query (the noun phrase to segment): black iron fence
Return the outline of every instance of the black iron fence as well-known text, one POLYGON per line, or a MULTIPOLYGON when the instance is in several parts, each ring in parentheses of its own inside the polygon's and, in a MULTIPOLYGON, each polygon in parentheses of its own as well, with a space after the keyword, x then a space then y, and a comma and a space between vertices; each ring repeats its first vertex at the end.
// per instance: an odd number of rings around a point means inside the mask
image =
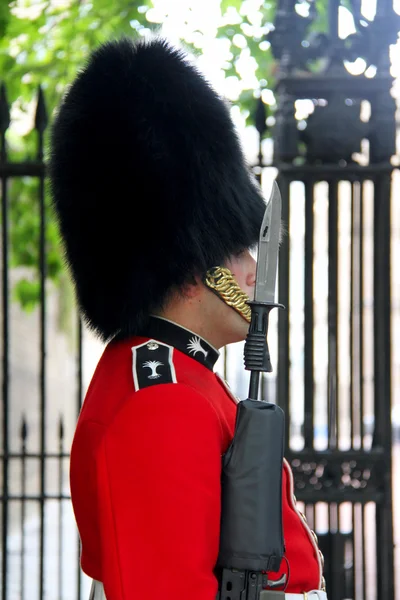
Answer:
POLYGON ((316 34, 312 27, 319 15, 317 3, 308 2, 308 14, 298 12, 294 2, 280 2, 270 43, 278 62, 276 125, 274 135, 274 163, 278 169, 283 201, 283 217, 289 228, 289 243, 283 245, 280 256, 279 299, 289 310, 279 315, 278 400, 291 418, 299 401, 303 407, 303 428, 300 444, 293 444, 291 419, 287 423, 288 459, 294 472, 296 497, 304 504, 309 523, 318 533, 325 555, 327 588, 330 598, 391 599, 395 597, 392 487, 391 384, 391 198, 396 149, 396 105, 391 90, 394 81, 390 73, 389 46, 397 42, 400 20, 390 0, 378 0, 374 17, 367 19, 359 2, 347 4, 355 32, 345 37, 340 35, 339 11, 346 3, 331 0, 325 4, 328 28, 316 34), (349 71, 357 56, 364 61, 364 72, 356 76, 349 71), (293 377, 299 348, 294 338, 300 341, 303 354, 296 381, 293 377), (303 226, 302 245, 295 245, 295 231, 303 226))
MULTIPOLYGON (((318 533, 325 555, 325 575, 330 596, 334 598, 394 598, 394 546, 393 542, 390 342, 390 192, 390 173, 378 167, 375 173, 370 169, 365 183, 357 168, 355 173, 329 170, 316 176, 301 175, 305 221, 303 286, 299 289, 291 291, 292 269, 296 267, 289 255, 289 246, 283 248, 283 260, 289 268, 280 273, 280 298, 288 307, 288 315, 280 316, 279 331, 280 348, 278 382, 278 399, 288 415, 293 414, 297 402, 303 402, 304 420, 300 446, 294 442, 291 420, 287 422, 288 459, 295 474, 295 495, 303 502, 310 524, 318 533), (291 380, 294 355, 300 348, 291 341, 299 313, 295 304, 301 304, 304 357, 297 388, 291 380), (314 249, 316 220, 323 220, 326 239, 326 277, 318 276, 314 249), (324 332, 319 331, 322 307, 318 305, 318 298, 326 297, 324 332), (345 234, 339 222, 347 215, 348 229, 345 234), (373 251, 373 262, 366 256, 367 244, 373 251), (320 215, 314 209, 322 202, 325 206, 320 215), (348 238, 339 248, 339 241, 344 235, 348 238), (349 180, 345 187, 344 176, 349 180)), ((302 200, 292 192, 299 186, 299 174, 281 169, 280 183, 283 194, 287 221, 293 223, 290 214, 294 204, 302 200)))
MULTIPOLYGON (((47 113, 42 89, 38 91, 34 125, 37 135, 36 156, 23 162, 8 161, 6 135, 10 125, 10 114, 5 85, 3 83, 0 90, 0 160, 2 299, 2 402, 1 459, 2 463, 1 516, 1 592, 3 600, 53 597, 64 598, 80 598, 82 577, 79 567, 79 542, 75 531, 71 527, 71 512, 68 479, 68 466, 71 435, 65 437, 65 417, 60 406, 60 417, 49 422, 49 405, 56 401, 49 393, 49 354, 54 353, 54 346, 49 346, 49 328, 55 326, 50 323, 48 307, 48 242, 47 229, 50 217, 46 200, 46 166, 44 160, 43 138, 47 125, 47 113), (26 244, 37 243, 37 264, 27 268, 29 275, 37 284, 36 310, 29 317, 13 303, 13 275, 19 268, 13 269, 12 247, 13 203, 20 202, 12 187, 18 181, 35 181, 30 209, 37 213, 38 231, 33 231, 33 240, 26 239, 26 244), (14 348, 28 346, 28 353, 37 353, 28 363, 16 364, 14 348), (23 387, 24 398, 13 387, 18 376, 29 379, 23 387), (65 560, 71 561, 71 554, 65 556, 67 546, 75 545, 72 568, 65 568, 65 560), (18 321, 29 319, 25 329, 18 328, 18 321), (49 574, 56 583, 49 590, 49 574), (52 548, 45 547, 49 538, 53 540, 52 548), (48 434, 52 427, 51 444, 48 434)), ((76 366, 73 385, 69 389, 69 405, 75 395, 74 419, 79 414, 82 398, 82 334, 80 322, 77 318, 77 346, 71 355, 76 366)), ((60 375, 55 371, 52 375, 56 380, 60 375)))

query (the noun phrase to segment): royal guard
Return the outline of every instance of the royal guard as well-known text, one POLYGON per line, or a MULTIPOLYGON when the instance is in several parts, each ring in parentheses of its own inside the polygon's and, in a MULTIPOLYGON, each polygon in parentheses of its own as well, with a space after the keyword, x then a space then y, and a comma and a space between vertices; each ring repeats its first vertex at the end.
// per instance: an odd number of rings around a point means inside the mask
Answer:
MULTIPOLYGON (((249 250, 258 242, 266 204, 248 168, 226 103, 212 88, 187 54, 158 37, 149 41, 120 40, 104 44, 93 55, 68 90, 53 124, 49 165, 52 195, 82 316, 106 344, 89 387, 77 425, 71 452, 70 476, 72 501, 82 545, 81 568, 93 581, 91 598, 115 600, 216 600, 219 582, 216 566, 219 552, 221 520, 221 465, 234 437, 238 401, 214 369, 221 347, 245 339, 249 328, 249 300, 254 297, 257 265, 249 250)), ((321 557, 314 536, 296 507, 291 470, 284 462, 281 489, 284 544, 284 555, 274 572, 266 576, 271 587, 285 599, 325 599, 321 557)))

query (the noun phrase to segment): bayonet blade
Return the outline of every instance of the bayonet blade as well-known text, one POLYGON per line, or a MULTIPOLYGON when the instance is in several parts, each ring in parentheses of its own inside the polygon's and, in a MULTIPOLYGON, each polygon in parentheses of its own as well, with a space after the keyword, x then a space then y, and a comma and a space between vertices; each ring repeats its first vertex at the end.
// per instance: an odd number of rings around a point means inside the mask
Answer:
POLYGON ((254 301, 259 302, 275 303, 275 297, 276 277, 277 271, 281 218, 281 195, 277 183, 274 182, 269 200, 265 212, 260 232, 256 276, 255 292, 254 301))

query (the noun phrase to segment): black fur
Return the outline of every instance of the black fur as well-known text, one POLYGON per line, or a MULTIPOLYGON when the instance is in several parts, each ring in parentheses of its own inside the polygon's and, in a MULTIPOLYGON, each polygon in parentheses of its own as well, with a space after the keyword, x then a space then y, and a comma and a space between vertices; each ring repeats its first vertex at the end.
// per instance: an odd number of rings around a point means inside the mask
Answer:
POLYGON ((89 325, 105 340, 122 331, 137 332, 145 323, 149 313, 163 304, 172 286, 179 286, 195 274, 203 275, 210 267, 223 263, 225 258, 256 243, 265 207, 260 191, 250 175, 226 105, 182 52, 159 39, 148 42, 125 39, 105 44, 94 53, 67 93, 56 117, 52 130, 49 167, 52 195, 80 305, 89 325))

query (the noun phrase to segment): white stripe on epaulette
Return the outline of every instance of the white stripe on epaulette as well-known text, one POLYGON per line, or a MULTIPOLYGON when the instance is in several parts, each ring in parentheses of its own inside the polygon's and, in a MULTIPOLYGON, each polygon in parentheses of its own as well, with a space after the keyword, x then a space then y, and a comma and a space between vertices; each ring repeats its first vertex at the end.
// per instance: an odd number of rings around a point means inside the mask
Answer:
POLYGON ((218 373, 216 372, 215 374, 217 379, 225 390, 229 397, 233 400, 235 404, 239 404, 240 400, 241 401, 238 397, 234 395, 229 385, 225 379, 218 373))

